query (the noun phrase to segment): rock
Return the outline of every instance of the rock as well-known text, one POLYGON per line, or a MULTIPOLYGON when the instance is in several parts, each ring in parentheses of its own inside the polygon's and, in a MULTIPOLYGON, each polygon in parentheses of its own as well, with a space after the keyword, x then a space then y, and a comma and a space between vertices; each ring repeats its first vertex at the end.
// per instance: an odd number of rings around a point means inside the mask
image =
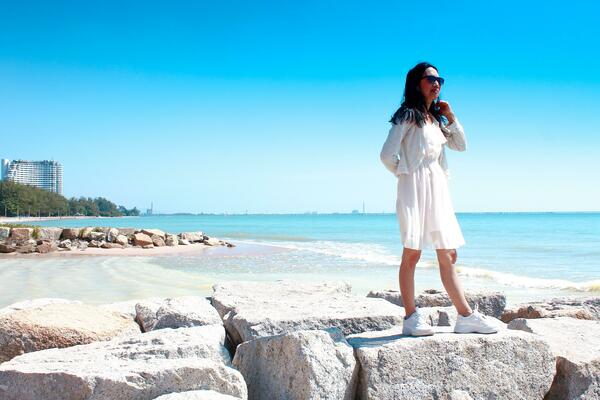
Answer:
POLYGON ((196 242, 200 242, 204 241, 204 236, 203 232, 198 231, 196 232, 183 232, 179 234, 180 238, 188 241, 191 243, 196 242))
POLYGON ((134 245, 143 247, 144 246, 153 244, 151 237, 143 233, 137 233, 133 235, 133 243, 134 245))
POLYGON ((147 245, 143 245, 142 248, 145 249, 150 249, 154 248, 154 245, 153 244, 149 244, 147 245))
POLYGON ((554 373, 554 360, 547 343, 531 334, 503 329, 496 334, 453 334, 450 327, 436 327, 435 335, 426 337, 407 337, 401 335, 401 326, 385 331, 351 335, 345 339, 355 348, 355 354, 360 365, 358 395, 362 400, 375 399, 414 400, 459 398, 469 396, 475 399, 542 399, 550 387, 554 373))
POLYGON ((206 245, 211 246, 217 246, 221 245, 221 241, 215 238, 209 238, 205 240, 202 242, 206 245))
POLYGON ((108 249, 114 249, 119 248, 117 249, 122 249, 123 247, 121 244, 108 242, 104 242, 101 244, 101 248, 108 249))
POLYGON ((179 245, 179 240, 177 236, 172 234, 166 234, 165 243, 168 246, 175 246, 179 245))
MULTIPOLYGON (((476 309, 483 314, 495 317, 499 319, 506 305, 506 299, 505 295, 499 292, 472 292, 466 291, 465 296, 468 303, 473 309, 476 309)), ((448 307, 453 305, 446 292, 439 291, 435 289, 428 289, 421 294, 415 297, 415 305, 422 308, 427 307, 448 307)), ((382 298, 399 306, 403 306, 402 298, 399 291, 395 290, 387 290, 383 291, 372 291, 367 294, 367 297, 382 298)))
POLYGON ((552 386, 544 400, 600 399, 600 321, 581 320, 565 317, 556 317, 554 318, 528 319, 514 319, 509 323, 508 328, 530 332, 543 339, 548 343, 553 354, 556 358, 556 374, 552 386))
POLYGON ((85 241, 81 241, 76 243, 78 249, 82 251, 88 248, 89 244, 89 243, 85 241))
POLYGON ((81 304, 62 303, 58 304, 51 304, 36 308, 31 308, 13 312, 0 316, 0 362, 4 362, 20 354, 51 348, 60 348, 89 343, 95 341, 112 339, 117 336, 139 333, 139 326, 132 321, 120 315, 103 310, 97 307, 81 304))
POLYGON ((16 252, 25 254, 30 253, 32 253, 36 251, 37 243, 35 240, 29 240, 23 243, 16 246, 16 252))
POLYGON ((127 236, 120 234, 115 238, 115 243, 119 244, 123 246, 127 245, 128 244, 128 240, 127 236))
POLYGON ((354 399, 358 370, 352 347, 347 343, 339 329, 333 328, 328 331, 319 330, 299 331, 247 341, 238 346, 233 361, 233 366, 241 372, 247 384, 249 399, 299 399, 354 399))
POLYGON ((68 249, 66 250, 71 250, 72 244, 71 240, 70 239, 67 239, 60 241, 58 245, 59 248, 68 249))
POLYGON ((182 297, 141 301, 135 305, 136 315, 136 319, 144 332, 159 329, 188 327, 217 324, 223 324, 217 311, 206 298, 193 296, 182 297))
POLYGON ((109 229, 106 235, 108 241, 112 243, 114 243, 119 234, 119 230, 115 228, 109 228, 109 229))
POLYGON ((79 229, 75 228, 67 228, 63 229, 61 236, 62 239, 66 239, 73 240, 78 238, 79 234, 79 229))
POLYGON ((225 242, 226 246, 230 248, 235 247, 236 247, 235 244, 229 242, 225 242))
POLYGON ((211 390, 198 390, 196 391, 189 391, 185 392, 173 393, 161 396, 156 398, 155 400, 239 400, 239 398, 224 394, 211 390))
POLYGON ((178 242, 180 246, 181 245, 190 245, 191 243, 186 239, 182 239, 180 238, 178 242))
POLYGON ((18 242, 23 242, 28 240, 31 239, 31 235, 34 229, 30 228, 12 228, 10 237, 13 241, 18 242))
POLYGON ((16 246, 13 244, 0 244, 0 253, 12 253, 16 251, 16 246))
POLYGON ((166 245, 164 240, 161 236, 155 235, 151 237, 151 238, 153 245, 157 247, 163 247, 166 245))
POLYGON ((120 313, 127 316, 133 320, 137 319, 136 318, 136 304, 144 302, 151 302, 155 303, 163 301, 163 299, 158 297, 152 297, 154 298, 137 299, 118 302, 100 305, 99 307, 105 310, 120 313))
POLYGON ((119 232, 119 234, 129 237, 131 237, 136 233, 136 229, 134 228, 118 228, 119 232))
POLYGON ((89 240, 91 239, 91 234, 94 230, 94 228, 92 227, 83 227, 79 232, 79 238, 89 240))
POLYGON ((38 235, 38 239, 42 240, 53 241, 58 241, 61 237, 63 229, 61 228, 53 227, 49 227, 47 228, 39 228, 38 235))
POLYGON ((89 237, 90 241, 102 241, 106 240, 106 233, 102 232, 93 231, 89 233, 89 237))
POLYGON ((600 320, 600 296, 581 298, 556 298, 544 301, 525 303, 505 310, 501 316, 501 320, 507 323, 517 318, 525 318, 530 319, 541 318, 570 317, 578 319, 591 320, 600 320))
POLYGON ((7 239, 10 235, 10 228, 8 227, 0 227, 0 241, 3 241, 7 239))
POLYGON ((215 284, 212 303, 223 318, 225 327, 234 345, 261 337, 270 336, 292 331, 330 328, 337 327, 345 334, 386 329, 402 323, 404 310, 384 300, 356 296, 350 293, 350 286, 346 283, 310 283, 288 280, 272 282, 226 282, 215 284))
POLYGON ((8 400, 111 399, 153 399, 163 394, 200 389, 208 389, 243 399, 247 398, 246 385, 241 374, 229 366, 230 356, 222 344, 225 334, 222 326, 209 325, 200 327, 176 329, 166 329, 124 338, 61 349, 53 349, 27 354, 0 365, 0 398, 8 400))
POLYGON ((165 236, 165 232, 161 230, 155 229, 142 229, 141 232, 142 233, 150 237, 154 236, 158 236, 162 239, 164 240, 165 236))
POLYGON ((47 305, 54 304, 83 304, 79 301, 75 301, 66 299, 58 298, 37 298, 39 299, 26 300, 19 302, 11 304, 1 309, 0 310, 0 316, 8 314, 17 311, 35 308, 39 308, 47 305))
POLYGON ((47 241, 42 241, 41 243, 36 246, 36 252, 43 254, 48 253, 52 251, 55 251, 59 248, 53 242, 47 241))
POLYGON ((100 248, 104 242, 101 242, 96 240, 92 240, 88 243, 88 247, 93 248, 100 248))

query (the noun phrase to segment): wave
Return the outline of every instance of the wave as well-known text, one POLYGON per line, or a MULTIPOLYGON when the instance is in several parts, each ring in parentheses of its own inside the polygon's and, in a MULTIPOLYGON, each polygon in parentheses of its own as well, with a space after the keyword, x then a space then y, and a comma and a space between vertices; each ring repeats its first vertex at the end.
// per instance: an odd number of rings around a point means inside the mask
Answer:
MULTIPOLYGON (((258 241, 247 241, 252 243, 281 247, 292 250, 305 251, 318 254, 382 265, 399 266, 401 259, 400 255, 393 255, 385 245, 369 243, 349 243, 330 241, 313 241, 309 243, 301 242, 283 242, 269 243, 258 241)), ((538 289, 548 289, 583 292, 600 292, 600 280, 593 280, 581 282, 577 282, 561 279, 537 278, 480 268, 461 265, 456 266, 457 275, 480 279, 486 279, 505 286, 538 289)), ((424 269, 437 269, 438 265, 436 260, 422 260, 417 264, 417 268, 424 269)))

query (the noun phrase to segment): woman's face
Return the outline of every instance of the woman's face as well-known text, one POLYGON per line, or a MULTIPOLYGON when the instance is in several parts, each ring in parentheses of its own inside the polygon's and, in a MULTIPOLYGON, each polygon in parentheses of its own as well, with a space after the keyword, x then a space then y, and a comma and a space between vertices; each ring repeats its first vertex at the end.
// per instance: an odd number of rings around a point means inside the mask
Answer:
MULTIPOLYGON (((437 81, 431 83, 426 79, 421 79, 419 86, 422 93, 425 98, 428 102, 435 100, 440 94, 441 87, 437 81)), ((429 67, 423 73, 422 77, 428 76, 432 76, 439 77, 438 71, 435 68, 429 67)))

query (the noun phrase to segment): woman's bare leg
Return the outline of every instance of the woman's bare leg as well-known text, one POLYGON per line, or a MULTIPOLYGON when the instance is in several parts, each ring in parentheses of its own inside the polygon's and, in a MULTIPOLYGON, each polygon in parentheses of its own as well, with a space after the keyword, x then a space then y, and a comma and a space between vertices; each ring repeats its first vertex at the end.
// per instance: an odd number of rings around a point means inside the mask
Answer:
POLYGON ((416 310, 414 298, 414 274, 417 263, 420 259, 421 251, 407 248, 403 249, 402 259, 399 272, 399 285, 406 316, 410 315, 416 310))
POLYGON ((438 249, 436 251, 439 265, 441 280, 448 294, 458 313, 464 316, 471 315, 472 311, 466 300, 455 270, 454 264, 457 256, 456 250, 452 249, 438 249))

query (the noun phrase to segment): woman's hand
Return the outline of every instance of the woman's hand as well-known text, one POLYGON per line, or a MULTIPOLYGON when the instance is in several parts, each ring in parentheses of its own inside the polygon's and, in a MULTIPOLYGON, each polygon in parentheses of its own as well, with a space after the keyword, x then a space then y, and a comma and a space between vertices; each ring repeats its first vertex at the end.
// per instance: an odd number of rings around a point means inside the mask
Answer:
POLYGON ((440 114, 447 118, 449 123, 450 124, 454 122, 455 117, 450 105, 447 101, 439 100, 437 104, 438 109, 439 107, 440 114))

